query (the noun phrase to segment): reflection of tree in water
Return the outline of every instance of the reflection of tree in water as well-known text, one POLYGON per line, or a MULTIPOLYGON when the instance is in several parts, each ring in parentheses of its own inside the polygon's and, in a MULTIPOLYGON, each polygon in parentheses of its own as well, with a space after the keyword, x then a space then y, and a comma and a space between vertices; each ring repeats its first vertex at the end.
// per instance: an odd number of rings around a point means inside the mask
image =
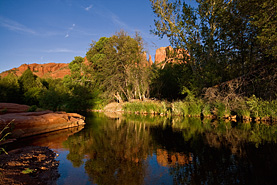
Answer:
POLYGON ((90 178, 93 183, 102 184, 143 184, 144 180, 144 175, 146 166, 143 162, 151 152, 149 131, 141 124, 136 124, 126 123, 125 121, 117 122, 114 120, 106 120, 98 124, 98 128, 94 127, 84 132, 81 132, 69 138, 66 145, 69 147, 70 152, 67 157, 76 166, 81 165, 82 158, 84 158, 85 153, 89 158, 85 163, 85 169, 90 178))
MULTIPOLYGON (((273 184, 276 180, 276 174, 277 170, 276 166, 277 162, 276 158, 277 154, 276 141, 276 127, 256 124, 247 125, 241 124, 233 124, 229 122, 208 122, 193 118, 187 118, 178 122, 173 120, 172 125, 159 129, 157 127, 151 128, 151 134, 154 140, 157 144, 159 148, 164 148, 163 159, 163 163, 170 167, 170 172, 176 184, 265 184, 273 184), (189 163, 182 164, 177 162, 173 163, 174 156, 179 155, 184 153, 187 157, 191 156, 189 163), (270 141, 273 144, 265 144, 270 141), (270 160, 271 164, 267 164, 270 160)), ((157 153, 158 158, 162 158, 159 149, 157 153)))
POLYGON ((72 161, 74 166, 79 166, 83 163, 84 155, 89 159, 85 162, 85 170, 93 182, 99 184, 143 184, 147 166, 144 160, 155 151, 158 164, 169 168, 169 172, 173 179, 173 184, 270 184, 277 180, 276 172, 277 162, 276 134, 277 132, 276 126, 271 126, 259 124, 245 124, 219 121, 201 120, 197 118, 167 118, 148 116, 129 116, 125 119, 112 120, 105 118, 95 118, 90 124, 89 120, 84 130, 72 136, 64 143, 70 151, 67 158, 72 161))

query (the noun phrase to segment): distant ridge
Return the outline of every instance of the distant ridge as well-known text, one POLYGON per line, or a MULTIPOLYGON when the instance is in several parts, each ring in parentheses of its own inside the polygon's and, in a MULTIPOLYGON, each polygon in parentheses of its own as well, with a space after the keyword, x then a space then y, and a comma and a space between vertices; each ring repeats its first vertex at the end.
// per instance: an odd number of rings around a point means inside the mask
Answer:
POLYGON ((25 70, 29 69, 36 75, 41 78, 52 78, 56 79, 58 78, 62 78, 66 75, 70 75, 70 70, 68 64, 69 63, 54 63, 38 64, 35 63, 31 64, 22 64, 20 67, 9 70, 1 73, 0 76, 3 77, 7 76, 10 73, 12 73, 19 77, 20 76, 24 73, 25 70))
MULTIPOLYGON (((0 73, 0 76, 3 77, 7 76, 9 73, 13 73, 15 75, 19 77, 23 74, 25 70, 29 69, 36 75, 41 78, 53 78, 55 79, 62 78, 66 75, 70 75, 69 63, 52 63, 40 64, 35 63, 31 64, 23 64, 17 68, 14 68, 10 70, 0 73)), ((166 47, 162 47, 156 50, 155 59, 155 63, 160 66, 162 67, 167 63, 172 62, 176 62, 178 61, 168 54, 169 51, 173 52, 173 48, 170 46, 166 47)), ((151 66, 153 63, 151 55, 149 55, 149 59, 147 61, 147 57, 146 53, 143 53, 143 65, 144 67, 151 66)), ((177 54, 177 58, 183 58, 182 57, 182 51, 184 50, 177 50, 178 56, 177 54), (181 57, 180 56, 181 53, 181 57)), ((86 57, 84 57, 84 63, 89 66, 89 63, 86 57)))

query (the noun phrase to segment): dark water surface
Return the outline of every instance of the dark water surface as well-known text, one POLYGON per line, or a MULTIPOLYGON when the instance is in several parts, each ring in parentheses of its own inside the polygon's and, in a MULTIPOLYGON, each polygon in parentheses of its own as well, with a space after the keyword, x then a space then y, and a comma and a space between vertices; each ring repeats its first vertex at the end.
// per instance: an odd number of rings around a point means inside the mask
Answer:
POLYGON ((220 121, 202 120, 198 118, 185 118, 179 117, 171 118, 148 116, 128 115, 118 118, 109 118, 101 114, 95 114, 87 117, 85 127, 59 131, 22 140, 23 144, 47 146, 60 154, 56 160, 60 161, 59 169, 60 177, 56 183, 61 185, 80 184, 129 184, 235 184, 251 184, 264 185, 277 183, 277 126, 253 123, 236 123, 220 121))

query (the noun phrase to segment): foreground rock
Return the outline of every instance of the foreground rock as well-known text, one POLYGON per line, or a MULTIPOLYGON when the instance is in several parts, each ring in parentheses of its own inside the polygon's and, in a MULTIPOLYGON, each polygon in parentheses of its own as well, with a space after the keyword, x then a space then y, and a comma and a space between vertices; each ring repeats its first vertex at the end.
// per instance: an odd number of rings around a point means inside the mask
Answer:
POLYGON ((80 126, 85 124, 84 117, 80 115, 75 113, 55 112, 50 111, 30 112, 16 111, 12 112, 10 107, 14 108, 17 105, 21 108, 23 106, 17 104, 11 104, 5 103, 6 104, 0 103, 0 110, 4 110, 0 116, 0 130, 2 130, 8 123, 13 122, 9 126, 12 138, 20 138, 40 134, 68 128, 80 126))
POLYGON ((45 147, 31 146, 10 151, 8 155, 4 154, 0 155, 0 185, 17 184, 26 184, 30 185, 45 184, 45 185, 56 184, 56 180, 57 180, 59 176, 58 169, 59 162, 55 160, 56 154, 52 151, 45 147))

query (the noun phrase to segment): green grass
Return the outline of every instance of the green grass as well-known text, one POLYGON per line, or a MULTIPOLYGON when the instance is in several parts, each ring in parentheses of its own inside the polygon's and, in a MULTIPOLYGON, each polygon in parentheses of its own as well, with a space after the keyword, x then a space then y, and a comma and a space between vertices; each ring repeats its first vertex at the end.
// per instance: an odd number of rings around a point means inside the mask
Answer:
MULTIPOLYGON (((0 142, 4 141, 5 140, 7 136, 11 134, 10 132, 5 132, 5 130, 9 129, 9 125, 15 120, 13 120, 7 124, 0 132, 0 142)), ((0 153, 1 155, 1 151, 5 153, 6 154, 8 154, 4 148, 0 148, 0 153)))
POLYGON ((139 102, 129 102, 124 104, 123 106, 123 110, 126 112, 139 113, 144 114, 142 113, 151 114, 167 114, 168 110, 167 107, 166 102, 161 102, 153 101, 145 102, 141 101, 139 102))
POLYGON ((174 102, 171 104, 172 110, 172 114, 174 115, 187 116, 188 114, 188 112, 189 106, 187 102, 177 101, 178 102, 174 102))
POLYGON ((243 98, 239 101, 235 102, 231 102, 232 106, 228 105, 221 101, 212 102, 210 103, 198 98, 192 97, 186 99, 182 101, 176 101, 171 103, 164 101, 145 101, 129 102, 124 104, 123 109, 126 112, 145 114, 150 114, 171 115, 199 117, 202 113, 204 117, 210 117, 214 115, 221 119, 224 118, 228 118, 233 115, 231 114, 236 115, 240 118, 247 119, 253 118, 265 120, 277 121, 277 100, 270 101, 266 101, 253 96, 249 98, 243 98), (233 107, 235 108, 229 108, 233 107))

